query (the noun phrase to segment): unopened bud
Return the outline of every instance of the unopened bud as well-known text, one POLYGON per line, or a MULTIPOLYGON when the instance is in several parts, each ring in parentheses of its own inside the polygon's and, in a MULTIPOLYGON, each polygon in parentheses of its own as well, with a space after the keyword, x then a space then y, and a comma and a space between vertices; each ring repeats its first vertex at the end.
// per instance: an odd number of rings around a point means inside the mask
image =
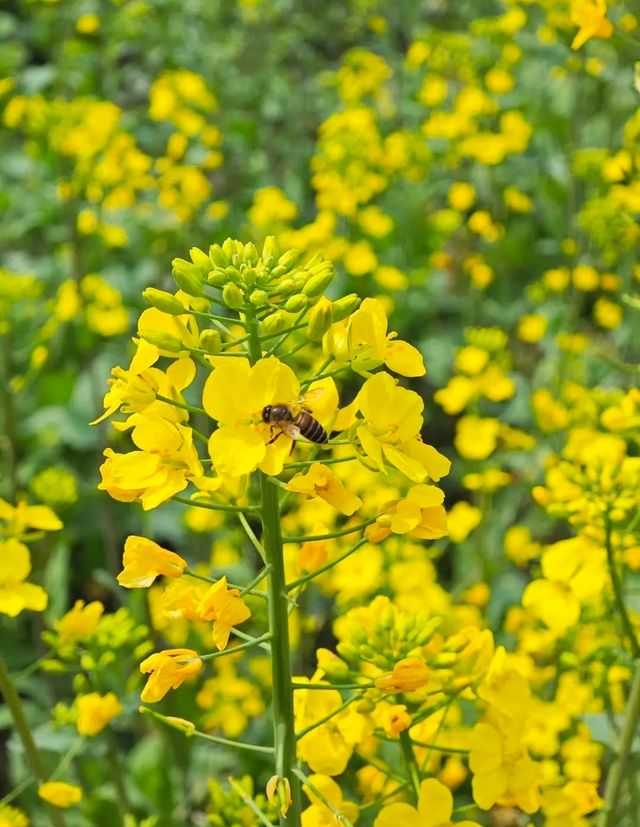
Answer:
POLYGON ((216 243, 209 248, 209 257, 211 262, 218 268, 225 268, 229 263, 229 261, 221 246, 216 243))
POLYGON ((141 338, 150 344, 154 345, 160 349, 174 353, 180 352, 183 348, 183 342, 177 337, 164 331, 156 330, 140 330, 139 334, 141 338))
POLYGON ((284 309, 288 312, 297 313, 305 309, 308 304, 308 298, 301 294, 296 294, 288 298, 284 305, 284 309))
POLYGON ((149 287, 142 292, 143 298, 152 306, 166 313, 173 315, 179 315, 185 313, 185 308, 179 300, 172 293, 151 287, 149 287))
POLYGON ((292 269, 296 264, 300 257, 300 251, 293 249, 284 253, 278 260, 278 266, 285 267, 287 271, 292 269))
POLYGON ((244 283, 247 287, 252 287, 255 285, 257 278, 257 272, 254 267, 246 267, 242 273, 242 279, 244 283))
POLYGON ((346 318, 357 309, 361 302, 360 297, 355 294, 350 294, 332 303, 333 305, 333 321, 336 322, 341 321, 346 318))
POLYGON ((230 260, 236 252, 234 239, 228 238, 222 243, 222 249, 228 260, 230 260))
POLYGON ((230 280, 225 270, 219 267, 210 270, 206 278, 207 283, 215 287, 221 288, 230 280))
POLYGON ((191 297, 189 301, 190 306, 193 310, 202 313, 207 313, 210 309, 210 302, 207 298, 203 297, 191 297))
POLYGON ((218 331, 210 329, 205 329, 200 334, 200 346, 203 350, 212 355, 216 355, 220 352, 222 343, 221 337, 218 331))
POLYGON ((182 259, 177 258, 172 261, 173 273, 173 277, 180 289, 189 295, 201 297, 204 293, 202 286, 202 278, 199 268, 193 264, 182 259))
POLYGON ((323 294, 333 277, 333 273, 332 269, 329 269, 312 276, 307 279, 302 289, 303 294, 309 297, 315 297, 323 294))
POLYGON ((255 307, 260 307, 269 303, 269 295, 265 290, 257 289, 253 290, 249 297, 250 303, 255 307))
POLYGON ((244 304, 244 294, 240 287, 232 283, 227 283, 222 290, 222 300, 230 309, 240 309, 244 304))
POLYGON ((271 258, 275 260, 279 255, 279 251, 277 243, 274 236, 267 236, 264 242, 262 252, 262 258, 265 259, 271 258))
POLYGON ((250 265, 254 265, 258 259, 258 252, 254 243, 250 242, 244 245, 243 257, 245 262, 250 265))
POLYGON ((260 332, 263 336, 268 335, 277 334, 286 328, 289 324, 289 316, 282 310, 277 310, 266 317, 260 326, 260 332))
POLYGON ((310 340, 316 342, 320 341, 331 325, 333 320, 332 313, 332 302, 325 297, 321 297, 309 312, 308 335, 310 340))
POLYGON ((208 255, 203 251, 196 247, 192 247, 189 252, 192 262, 200 271, 204 278, 212 266, 208 255))
POLYGON ((297 289, 294 281, 291 277, 283 280, 274 288, 279 293, 284 296, 289 294, 297 289))

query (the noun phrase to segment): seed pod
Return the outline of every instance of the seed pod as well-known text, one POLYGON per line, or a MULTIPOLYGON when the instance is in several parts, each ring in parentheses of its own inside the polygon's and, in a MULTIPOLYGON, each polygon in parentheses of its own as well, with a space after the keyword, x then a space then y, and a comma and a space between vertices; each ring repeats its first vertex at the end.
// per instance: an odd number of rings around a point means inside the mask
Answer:
POLYGON ((244 305, 244 294, 240 287, 232 283, 227 283, 222 290, 222 300, 230 309, 241 309, 244 305))
POLYGON ((151 287, 143 291, 142 296, 150 305, 166 313, 173 315, 179 315, 185 313, 185 308, 179 300, 171 293, 151 287))
POLYGON ((210 329, 206 329, 201 332, 200 337, 200 346, 203 350, 212 355, 216 355, 220 352, 222 343, 221 337, 218 331, 210 329))

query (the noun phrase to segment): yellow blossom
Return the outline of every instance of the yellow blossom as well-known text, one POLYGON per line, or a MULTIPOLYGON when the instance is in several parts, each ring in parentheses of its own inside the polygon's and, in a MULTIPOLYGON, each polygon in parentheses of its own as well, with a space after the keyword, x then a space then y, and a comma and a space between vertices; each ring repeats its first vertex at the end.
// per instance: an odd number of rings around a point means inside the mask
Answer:
POLYGON ((127 502, 140 500, 144 510, 153 509, 187 487, 189 479, 202 476, 203 470, 193 443, 193 437, 191 429, 158 417, 145 416, 134 413, 129 421, 133 424, 132 440, 140 450, 119 455, 107 447, 104 453, 106 461, 100 468, 102 480, 98 487, 106 491, 116 500, 127 502))
POLYGON ((180 577, 187 565, 186 561, 181 557, 173 552, 163 548, 156 543, 143 537, 131 534, 125 541, 123 560, 123 570, 117 577, 118 583, 125 588, 144 588, 150 586, 154 581, 156 577, 161 575, 171 578, 180 577))
POLYGON ((380 542, 392 533, 406 534, 424 539, 437 539, 447 535, 447 523, 445 510, 442 504, 444 500, 444 493, 435 486, 423 484, 412 486, 407 495, 402 499, 386 504, 376 522, 365 530, 365 536, 371 542, 380 542))
POLYGON ((451 463, 434 448, 422 442, 419 435, 422 422, 423 402, 417 394, 397 386, 391 376, 385 373, 377 373, 366 381, 357 397, 359 408, 365 419, 356 429, 357 436, 369 462, 379 471, 385 471, 385 461, 395 467, 415 482, 421 482, 428 476, 436 482, 448 473, 451 463))
POLYGON ((407 658, 396 663, 391 673, 387 673, 376 678, 376 687, 386 693, 392 693, 411 692, 427 685, 430 678, 431 672, 423 661, 415 658, 407 658))
MULTIPOLYGON (((206 381, 203 393, 203 406, 209 415, 220 424, 209 439, 209 452, 218 473, 225 476, 236 477, 252 472, 258 467, 266 473, 274 475, 280 473, 291 450, 291 438, 285 434, 271 442, 274 436, 271 427, 262 421, 262 410, 268 405, 290 403, 299 396, 299 381, 291 369, 274 357, 259 360, 253 367, 244 357, 226 361, 210 374, 206 381)), ((308 405, 313 411, 314 403, 312 399, 308 405)))
MULTIPOLYGON (((429 778, 422 781, 420 785, 417 807, 403 802, 396 802, 383 807, 374 823, 374 827, 453 827, 452 816, 454 804, 452 793, 446 786, 436 779, 429 778)), ((456 827, 479 827, 476 822, 465 820, 455 823, 456 827)))
POLYGON ((572 41, 571 48, 577 50, 591 38, 609 39, 613 32, 613 24, 606 18, 607 8, 606 0, 572 0, 570 12, 572 23, 580 28, 572 41))
POLYGON ((150 676, 141 694, 141 700, 146 703, 154 703, 161 700, 169 690, 179 687, 182 683, 198 674, 203 667, 203 663, 194 650, 183 648, 175 648, 152 654, 140 664, 140 671, 150 676))
POLYGON ((76 701, 77 719, 76 727, 80 735, 91 736, 100 733, 110 721, 122 712, 123 707, 113 692, 104 695, 95 692, 79 696, 76 701))
POLYGON ((340 786, 327 775, 314 773, 309 778, 309 785, 303 788, 310 801, 310 805, 302 814, 302 821, 303 827, 336 827, 336 811, 352 824, 357 821, 359 814, 357 805, 352 802, 344 800, 340 786))
POLYGON ((222 577, 219 581, 211 586, 202 597, 197 609, 197 612, 201 619, 209 621, 213 620, 213 640, 218 649, 222 650, 226 648, 232 628, 248 619, 252 614, 241 598, 239 590, 234 588, 228 589, 226 577, 222 577))
POLYGON ((388 321, 382 304, 378 299, 367 298, 347 320, 333 324, 323 339, 323 347, 326 353, 333 356, 338 362, 349 361, 353 370, 365 374, 383 364, 396 373, 405 376, 422 376, 426 371, 422 356, 418 350, 408 343, 397 339, 396 332, 387 333, 388 321))
POLYGON ((40 586, 31 583, 25 582, 31 570, 31 559, 28 547, 16 539, 13 538, 0 542, 0 612, 13 617, 17 616, 22 610, 44 611, 47 606, 48 596, 45 590, 40 586))
POLYGON ((314 463, 306 474, 299 474, 293 477, 287 484, 287 489, 294 492, 307 495, 309 497, 319 497, 332 505, 343 514, 350 516, 361 507, 362 503, 361 499, 343 485, 339 478, 326 466, 320 463, 314 463))
POLYGON ((74 603, 74 607, 54 624, 61 644, 73 644, 87 640, 94 634, 104 610, 103 604, 98 601, 94 601, 86 605, 84 600, 79 600, 74 603))
POLYGON ((82 800, 82 790, 77 786, 63 782, 51 781, 39 785, 38 792, 39 797, 51 805, 59 808, 66 809, 82 800))

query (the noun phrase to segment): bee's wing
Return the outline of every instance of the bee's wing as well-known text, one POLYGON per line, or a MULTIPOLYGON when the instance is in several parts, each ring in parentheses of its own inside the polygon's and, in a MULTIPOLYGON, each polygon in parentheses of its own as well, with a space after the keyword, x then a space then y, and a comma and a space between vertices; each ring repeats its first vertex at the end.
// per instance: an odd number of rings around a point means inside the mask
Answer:
POLYGON ((299 409, 306 409, 318 403, 320 399, 325 392, 325 388, 315 388, 298 397, 291 402, 290 405, 299 409))

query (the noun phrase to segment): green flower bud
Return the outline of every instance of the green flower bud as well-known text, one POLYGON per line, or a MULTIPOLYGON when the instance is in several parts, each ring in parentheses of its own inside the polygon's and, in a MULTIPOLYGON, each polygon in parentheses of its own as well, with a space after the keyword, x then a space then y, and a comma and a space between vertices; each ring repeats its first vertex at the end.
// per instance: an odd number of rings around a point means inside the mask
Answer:
POLYGON ((233 239, 227 238, 222 245, 222 249, 229 262, 233 256, 236 252, 235 243, 233 239))
POLYGON ((182 341, 177 337, 164 331, 148 329, 146 330, 140 330, 139 334, 142 339, 162 350, 174 353, 177 353, 184 349, 182 341))
POLYGON ((203 278, 198 267, 180 258, 177 258, 172 261, 173 277, 180 289, 189 295, 202 297, 204 293, 202 286, 203 278))
POLYGON ((260 331, 261 335, 269 335, 276 334, 285 329, 289 324, 289 316, 282 310, 277 310, 269 315, 262 322, 260 326, 260 331))
POLYGON ((244 305, 244 294, 241 288, 232 283, 227 283, 222 290, 222 300, 230 309, 241 309, 244 305))
POLYGON ((274 260, 279 256, 279 251, 277 243, 274 236, 267 236, 264 242, 263 247, 262 254, 262 258, 266 260, 266 259, 270 258, 274 260))
POLYGON ((289 268, 282 266, 276 266, 271 270, 270 275, 270 280, 274 280, 279 278, 283 276, 289 272, 289 268))
POLYGON ((254 267, 248 267, 244 269, 242 275, 242 279, 244 283, 247 287, 252 287, 255 285, 257 278, 257 273, 254 267))
POLYGON ((327 331, 333 322, 332 305, 331 301, 325 297, 321 297, 310 311, 309 314, 308 335, 310 340, 315 342, 319 342, 327 331))
POLYGON ((293 249, 284 253, 278 260, 278 266, 285 267, 287 272, 295 266, 298 261, 300 257, 300 251, 293 249))
POLYGON ((203 251, 196 247, 192 247, 189 252, 191 259, 195 266, 199 269, 203 276, 205 276, 211 268, 211 263, 207 254, 203 251))
POLYGON ((279 293, 283 295, 287 295, 294 291, 296 287, 294 280, 289 278, 280 282, 275 289, 279 293))
POLYGON ((308 303, 308 298, 301 294, 295 294, 286 301, 283 308, 288 312, 298 313, 307 307, 308 303))
POLYGON ((241 279, 240 274, 235 266, 230 265, 225 269, 225 273, 228 281, 235 283, 238 283, 241 279))
POLYGON ((244 245, 243 256, 245 263, 252 265, 255 265, 258 260, 258 252, 254 242, 250 242, 244 245))
POLYGON ((250 295, 249 300, 252 305, 256 307, 260 307, 264 305, 269 303, 269 297, 268 293, 264 290, 256 289, 250 295))
POLYGON ((225 268, 230 263, 225 253, 220 245, 214 243, 209 250, 209 259, 217 268, 225 268))
POLYGON ((200 335, 200 346, 203 350, 212 355, 215 355, 219 353, 221 349, 222 342, 220 334, 217 330, 209 329, 204 329, 200 335))
POLYGON ((361 301, 360 297, 355 294, 350 294, 334 302, 332 307, 333 319, 334 323, 340 321, 346 318, 357 309, 361 301))
POLYGON ((220 288, 224 286, 229 280, 226 270, 219 267, 210 270, 206 278, 208 284, 220 288))
POLYGON ((329 270, 325 270, 314 275, 307 279, 302 290, 303 294, 309 297, 315 297, 323 294, 333 277, 333 271, 331 267, 329 270))
POLYGON ((193 310, 198 312, 205 313, 210 310, 210 301, 206 298, 199 298, 195 297, 190 300, 189 304, 193 310))
POLYGON ((151 287, 149 287, 142 292, 143 298, 152 306, 166 313, 173 315, 179 315, 185 313, 185 308, 179 300, 172 293, 151 287))

